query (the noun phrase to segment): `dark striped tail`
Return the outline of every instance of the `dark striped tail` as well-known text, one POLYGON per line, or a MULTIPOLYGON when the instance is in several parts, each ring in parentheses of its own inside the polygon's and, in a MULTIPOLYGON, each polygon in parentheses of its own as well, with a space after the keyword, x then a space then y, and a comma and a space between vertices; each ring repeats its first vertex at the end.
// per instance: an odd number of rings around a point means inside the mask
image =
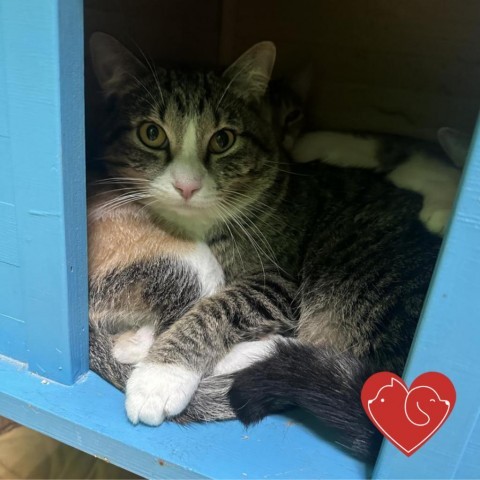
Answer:
POLYGON ((376 457, 381 441, 381 436, 366 415, 361 404, 360 393, 364 382, 373 372, 356 358, 321 347, 315 347, 290 340, 277 343, 275 352, 272 356, 241 371, 236 374, 229 395, 232 407, 238 418, 246 425, 258 422, 269 414, 280 412, 293 407, 300 407, 310 412, 319 419, 321 423, 333 430, 338 443, 353 455, 363 460, 371 461, 376 457))

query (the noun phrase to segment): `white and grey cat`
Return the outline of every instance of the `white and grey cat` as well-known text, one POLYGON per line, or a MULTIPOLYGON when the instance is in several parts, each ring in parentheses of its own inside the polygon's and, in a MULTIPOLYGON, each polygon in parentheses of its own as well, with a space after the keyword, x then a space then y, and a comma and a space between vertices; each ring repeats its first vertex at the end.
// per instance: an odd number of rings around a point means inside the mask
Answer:
MULTIPOLYGON (((223 271, 225 282, 213 295, 202 297, 165 328, 160 328, 146 358, 137 365, 126 382, 127 412, 131 421, 157 425, 178 414, 184 414, 202 391, 202 386, 228 352, 238 350, 242 341, 261 342, 264 337, 279 334, 296 338, 272 342, 263 351, 264 361, 239 371, 216 397, 210 395, 220 419, 235 413, 246 424, 258 421, 266 415, 293 406, 305 407, 336 432, 340 443, 360 458, 373 458, 380 439, 358 401, 362 383, 373 371, 386 370, 402 373, 441 242, 417 220, 423 204, 420 195, 395 187, 383 174, 358 168, 340 168, 319 162, 292 165, 282 145, 266 96, 275 58, 275 46, 267 41, 256 45, 223 72, 171 70, 145 65, 111 37, 98 35, 91 40, 96 75, 109 101, 110 114, 103 131, 105 139, 102 154, 109 177, 136 179, 135 200, 164 231, 176 238, 207 244, 223 271)), ((139 267, 139 273, 148 281, 156 275, 139 267)))
MULTIPOLYGON (((151 198, 147 191, 148 183, 132 168, 122 163, 121 154, 107 159, 119 168, 120 176, 113 177, 96 165, 89 190, 88 210, 90 306, 89 310, 90 330, 90 360, 92 369, 119 388, 124 390, 135 365, 145 360, 155 340, 169 329, 175 322, 201 299, 215 294, 225 283, 224 272, 208 246, 203 242, 173 236, 160 226, 140 201, 151 198)), ((292 113, 293 106, 302 102, 301 82, 298 75, 295 82, 276 81, 269 91, 272 123, 277 131, 280 143, 299 135, 303 114, 300 110, 292 113)), ((175 382, 163 381, 162 385, 164 398, 170 398, 171 407, 165 407, 165 415, 169 417, 184 409, 191 391, 182 396, 175 393, 175 382)), ((237 354, 241 351, 252 362, 252 356, 246 354, 260 345, 254 344, 235 350, 212 369, 214 374, 227 373, 238 368, 237 354)), ((207 405, 210 411, 206 413, 205 399, 197 399, 178 421, 187 418, 191 421, 208 419, 213 414, 212 405, 207 405)), ((94 56, 105 46, 124 55, 129 55, 116 41, 107 35, 97 34, 91 39, 94 56)), ((175 188, 188 202, 187 187, 179 184, 175 188)), ((211 388, 208 380, 201 384, 200 397, 211 388)), ((126 410, 135 410, 132 399, 130 395, 126 410)), ((132 421, 138 420, 131 414, 132 421)), ((144 412, 143 421, 148 418, 144 412)))
POLYGON ((317 131, 306 133, 298 138, 292 150, 293 159, 297 162, 302 163, 318 159, 327 164, 343 167, 365 168, 384 173, 388 179, 398 187, 413 191, 422 195, 424 204, 420 214, 420 219, 432 233, 443 235, 450 219, 463 165, 468 152, 469 139, 465 134, 450 128, 441 128, 438 133, 438 140, 444 151, 444 153, 434 144, 400 136, 376 134, 360 134, 331 131, 317 131))
MULTIPOLYGON (((201 299, 212 295, 224 285, 224 272, 206 244, 173 237, 152 221, 144 207, 136 202, 137 197, 127 185, 140 181, 123 177, 123 188, 118 188, 118 179, 110 178, 92 181, 89 189, 88 208, 89 284, 90 368, 119 389, 124 390, 135 366, 145 360, 156 338, 168 329, 178 319, 201 299)), ((213 397, 232 383, 226 378, 210 377, 202 380, 192 402, 174 421, 180 422, 201 421, 235 416, 224 404, 217 409, 213 397)), ((249 342, 241 344, 217 364, 212 374, 219 375, 233 372, 261 358, 274 339, 264 342, 249 342)), ((182 411, 190 399, 188 392, 177 391, 174 382, 163 383, 164 398, 170 399, 171 406, 166 408, 167 416, 182 411)), ((155 376, 149 382, 155 383, 155 376)))

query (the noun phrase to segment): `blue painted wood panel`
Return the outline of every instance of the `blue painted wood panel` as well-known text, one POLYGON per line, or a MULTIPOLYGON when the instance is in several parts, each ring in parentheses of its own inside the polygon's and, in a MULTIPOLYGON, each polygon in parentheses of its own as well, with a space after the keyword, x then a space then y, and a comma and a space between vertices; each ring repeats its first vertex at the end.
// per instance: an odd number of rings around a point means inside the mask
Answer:
POLYGON ((480 454, 479 456, 480 448, 480 414, 474 422, 474 427, 472 430, 469 441, 461 458, 458 463, 458 468, 456 472, 456 478, 464 479, 476 479, 480 478, 480 454))
MULTIPOLYGON (((10 142, 8 124, 8 116, 9 112, 8 103, 6 51, 6 41, 4 29, 0 28, 0 354, 7 355, 26 362, 27 356, 25 337, 25 325, 23 321, 20 268, 19 267, 20 261, 18 243, 17 215, 16 211, 13 179, 14 175, 13 160, 10 154, 10 142)), ((0 19, 2 16, 2 7, 0 3, 0 19)))
MULTIPOLYGON (((19 320, 24 323, 27 360, 31 369, 58 381, 71 383, 88 369, 87 340, 87 289, 83 80, 83 2, 79 0, 1 0, 0 5, 0 51, 2 55, 0 74, 1 107, 0 122, 0 135, 2 139, 2 167, 0 222, 2 252, 0 262, 19 265, 21 301, 15 296, 2 298, 1 313, 7 315, 6 311, 21 303, 23 316, 19 320)), ((19 336, 18 324, 2 321, 3 338, 19 336)), ((0 272, 2 283, 15 281, 4 267, 0 272)))
POLYGON ((385 441, 375 472, 375 478, 463 478, 463 465, 467 461, 469 475, 480 479, 480 430, 478 423, 480 412, 480 122, 477 129, 468 165, 465 170, 457 202, 455 214, 442 250, 419 327, 417 331, 407 366, 405 379, 408 385, 420 374, 427 371, 439 371, 448 376, 454 384, 457 392, 457 402, 449 419, 430 441, 409 458, 385 441))
POLYGON ((18 266, 0 262, 0 354, 12 357, 22 361, 27 361, 28 355, 26 343, 26 330, 23 312, 21 271, 18 266))
POLYGON ((142 425, 134 426, 129 423, 124 412, 124 395, 92 373, 71 387, 47 382, 28 372, 19 365, 4 362, 0 360, 0 415, 4 415, 60 440, 148 478, 194 478, 205 477, 223 479, 315 479, 366 478, 369 474, 364 464, 345 455, 331 443, 317 436, 314 429, 310 429, 287 417, 277 416, 269 418, 257 426, 247 430, 237 421, 202 424, 185 427, 167 423, 155 428, 142 425))
POLYGON ((28 358, 27 346, 25 341, 26 335, 26 330, 24 322, 16 318, 7 316, 3 314, 0 314, 0 330, 1 334, 0 343, 0 355, 4 355, 8 357, 15 358, 26 362, 28 358))
POLYGON ((16 210, 14 204, 6 203, 0 201, 0 223, 2 230, 0 237, 0 262, 19 266, 18 236, 16 217, 16 210))
MULTIPOLYGON (((6 89, 6 63, 4 60, 6 56, 5 38, 4 37, 3 30, 0 30, 0 85, 4 88, 0 88, 0 139, 7 136, 8 130, 7 126, 8 122, 8 92, 6 89)), ((3 167, 3 162, 5 157, 0 156, 0 168, 3 167)), ((5 182, 4 184, 0 178, 0 187, 5 187, 5 182)), ((0 6, 0 16, 1 14, 1 4, 0 6)))
MULTIPOLYGON (((12 180, 13 176, 13 163, 9 149, 9 142, 10 142, 7 131, 4 126, 3 134, 0 130, 0 173, 1 171, 0 180, 0 202, 6 204, 14 204, 14 188, 12 180)), ((3 113, 8 111, 7 104, 3 102, 0 97, 0 111, 3 113)), ((2 68, 2 64, 0 61, 0 69, 2 68)), ((2 80, 1 75, 0 77, 0 83, 2 80)))

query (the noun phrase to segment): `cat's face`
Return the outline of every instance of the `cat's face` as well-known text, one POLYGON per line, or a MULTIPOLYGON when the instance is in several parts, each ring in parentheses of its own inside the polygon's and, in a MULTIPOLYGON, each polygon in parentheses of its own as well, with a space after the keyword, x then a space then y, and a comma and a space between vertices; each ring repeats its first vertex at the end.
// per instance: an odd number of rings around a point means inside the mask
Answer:
POLYGON ((271 124, 271 115, 263 98, 268 85, 276 51, 271 43, 258 44, 247 52, 220 76, 213 73, 168 71, 145 66, 113 38, 103 34, 94 34, 91 42, 93 63, 98 79, 111 103, 112 108, 105 134, 106 140, 104 155, 111 176, 125 179, 125 185, 135 187, 136 199, 146 204, 151 211, 190 235, 200 238, 216 223, 241 214, 273 184, 278 173, 276 136, 271 124))

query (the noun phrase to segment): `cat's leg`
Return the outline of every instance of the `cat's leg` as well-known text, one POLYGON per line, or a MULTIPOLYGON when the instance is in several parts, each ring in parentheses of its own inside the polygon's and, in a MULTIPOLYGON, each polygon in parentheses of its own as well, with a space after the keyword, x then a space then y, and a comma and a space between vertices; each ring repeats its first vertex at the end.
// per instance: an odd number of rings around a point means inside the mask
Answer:
POLYGON ((282 341, 285 337, 278 335, 272 335, 260 340, 243 342, 236 344, 217 364, 213 372, 213 375, 223 375, 233 373, 248 367, 251 365, 268 357, 274 352, 274 348, 277 341, 282 341))
POLYGON ((122 391, 125 390, 125 386, 133 368, 131 365, 123 364, 117 361, 112 353, 115 336, 106 329, 104 325, 91 323, 89 329, 89 347, 90 369, 122 391))
POLYGON ((420 219, 424 224, 429 231, 433 233, 438 235, 443 236, 449 223, 450 219, 452 215, 452 208, 437 209, 433 209, 423 208, 420 214, 420 219))
POLYGON ((89 323, 90 331, 90 356, 91 368, 103 378, 124 391, 127 379, 133 369, 132 365, 145 358, 153 342, 154 337, 159 335, 197 300, 201 292, 194 275, 182 268, 176 268, 178 262, 170 263, 162 259, 143 270, 135 279, 135 289, 129 290, 143 292, 148 298, 148 302, 144 296, 138 304, 133 303, 129 295, 125 294, 120 304, 112 308, 109 290, 104 284, 97 285, 90 293, 89 323), (154 330, 150 325, 156 325, 154 330), (164 288, 167 284, 170 288, 164 288))
POLYGON ((129 419, 134 423, 141 422, 151 425, 158 425, 168 418, 179 414, 188 404, 204 375, 213 371, 217 363, 235 344, 245 340, 253 340, 272 334, 292 334, 295 326, 295 310, 294 299, 297 287, 276 273, 268 274, 262 272, 229 285, 223 290, 210 297, 203 298, 186 314, 176 322, 154 342, 146 359, 137 365, 128 380, 126 390, 126 408, 129 419))
POLYGON ((214 369, 212 376, 203 377, 189 404, 182 413, 171 420, 183 424, 201 421, 216 421, 237 418, 230 404, 229 392, 236 376, 232 374, 268 359, 275 354, 279 345, 290 340, 280 335, 269 335, 260 340, 237 343, 219 362, 214 369))
POLYGON ((154 342, 155 329, 153 325, 147 325, 135 330, 129 330, 118 336, 115 340, 113 348, 113 357, 121 363, 131 364, 135 364, 143 360, 147 357, 150 348, 154 342))
POLYGON ((379 140, 373 137, 366 137, 348 133, 324 131, 317 131, 304 134, 300 137, 292 151, 292 156, 295 161, 299 163, 304 163, 319 159, 328 164, 343 167, 356 167, 370 169, 377 169, 380 165, 378 158, 379 140))
POLYGON ((452 215, 454 198, 455 193, 446 188, 441 190, 429 192, 429 195, 424 197, 424 203, 421 211, 419 217, 422 222, 430 232, 438 235, 443 236, 446 230, 452 215))

